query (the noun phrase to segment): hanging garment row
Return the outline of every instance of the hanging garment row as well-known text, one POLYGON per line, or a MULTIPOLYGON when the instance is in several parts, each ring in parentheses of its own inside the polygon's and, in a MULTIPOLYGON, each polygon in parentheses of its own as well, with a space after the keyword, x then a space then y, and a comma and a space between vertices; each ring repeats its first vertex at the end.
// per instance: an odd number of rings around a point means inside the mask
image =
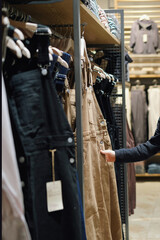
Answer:
MULTIPOLYGON (((47 26, 38 25, 32 37, 28 37, 23 40, 23 44, 28 50, 31 56, 27 58, 24 54, 20 59, 8 46, 3 71, 9 107, 13 135, 19 172, 21 177, 25 211, 25 217, 31 234, 31 238, 35 240, 65 239, 85 239, 100 240, 104 239, 113 240, 122 239, 121 222, 119 207, 115 172, 113 163, 106 163, 103 157, 100 153, 100 149, 111 149, 112 147, 107 124, 97 100, 94 90, 94 84, 93 79, 100 77, 109 88, 109 93, 116 82, 116 78, 111 74, 106 73, 96 66, 92 66, 87 53, 86 44, 84 38, 81 39, 81 50, 83 98, 82 106, 84 153, 84 199, 85 222, 84 220, 79 189, 76 165, 75 146, 76 148, 76 112, 74 70, 72 58, 69 52, 73 50, 72 46, 73 40, 60 39, 60 41, 55 39, 50 40, 50 32, 47 26), (67 45, 62 48, 68 48, 68 52, 64 52, 59 46, 66 41, 67 45)), ((23 35, 27 34, 26 28, 27 24, 19 22, 22 27, 23 35)))
MULTIPOLYGON (((84 160, 84 199, 85 219, 87 239, 122 239, 121 228, 121 223, 119 207, 115 173, 114 168, 114 164, 110 163, 105 163, 103 157, 100 153, 100 149, 111 149, 111 141, 108 132, 107 125, 100 108, 95 95, 93 85, 93 74, 95 74, 94 68, 92 68, 87 52, 85 40, 82 37, 81 42, 82 80, 83 91, 82 102, 82 116, 83 126, 84 160)), ((65 95, 66 100, 65 102, 69 107, 64 108, 71 110, 66 112, 70 123, 75 127, 75 110, 76 106, 75 97, 75 89, 70 87, 69 92, 66 88, 65 95)), ((73 130, 76 137, 76 126, 73 130)))
MULTIPOLYGON (((27 38, 23 42, 31 54, 31 58, 27 58, 23 55, 20 59, 8 47, 3 70, 9 106, 17 160, 22 183, 25 211, 25 215, 32 239, 53 239, 53 234, 55 239, 85 239, 85 230, 83 224, 83 220, 80 195, 78 187, 78 179, 76 167, 74 137, 61 103, 54 86, 54 80, 56 76, 55 65, 59 68, 59 75, 66 69, 66 65, 61 65, 58 60, 59 56, 54 53, 52 63, 49 59, 49 32, 48 27, 39 27, 31 39, 27 38)), ((65 59, 71 55, 63 53, 65 59)))
MULTIPOLYGON (((99 76, 95 75, 94 86, 95 93, 102 112, 105 119, 106 119, 108 131, 110 136, 111 141, 112 149, 119 149, 121 145, 121 130, 118 124, 120 118, 122 118, 122 102, 120 99, 121 97, 116 96, 121 96, 122 92, 122 87, 120 81, 116 78, 121 76, 120 67, 120 61, 121 57, 117 49, 109 48, 104 49, 98 49, 95 51, 88 51, 92 61, 94 61, 105 70, 115 74, 111 76, 114 77, 114 80, 110 82, 109 79, 103 81, 99 76)), ((135 176, 134 163, 129 164, 127 169, 128 175, 129 199, 129 215, 134 214, 135 202, 135 176)), ((118 194, 121 213, 121 217, 123 214, 123 205, 122 188, 123 182, 121 169, 121 165, 115 162, 116 182, 117 180, 118 194)), ((126 51, 125 53, 125 64, 132 62, 132 60, 126 51)), ((128 124, 126 129, 127 137, 131 135, 130 130, 128 124)), ((131 141, 127 139, 126 145, 129 146, 128 141, 131 141)), ((126 81, 128 81, 128 77, 126 74, 126 81)), ((122 216, 122 222, 125 223, 125 222, 122 216)))
MULTIPOLYGON (((156 82, 156 81, 150 83, 153 84, 148 86, 144 84, 141 84, 141 81, 137 79, 136 82, 135 80, 136 85, 131 87, 131 116, 132 130, 135 141, 135 145, 137 145, 146 141, 152 136, 154 135, 154 129, 156 128, 156 124, 157 124, 155 120, 159 116, 160 112, 160 87, 156 82)), ((147 163, 146 161, 143 161, 135 163, 136 169, 136 173, 145 173, 147 168, 147 163)))

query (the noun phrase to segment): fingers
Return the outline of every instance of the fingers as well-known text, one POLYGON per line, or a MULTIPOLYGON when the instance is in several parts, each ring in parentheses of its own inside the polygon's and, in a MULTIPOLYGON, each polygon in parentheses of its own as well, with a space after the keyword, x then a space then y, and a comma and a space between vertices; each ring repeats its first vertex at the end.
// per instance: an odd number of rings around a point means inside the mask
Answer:
POLYGON ((100 150, 100 153, 106 156, 105 157, 106 162, 115 162, 115 152, 111 150, 100 150))
POLYGON ((100 150, 100 151, 104 156, 106 152, 105 150, 100 150))
POLYGON ((100 150, 101 154, 105 155, 105 160, 107 163, 109 159, 108 158, 107 150, 100 150))

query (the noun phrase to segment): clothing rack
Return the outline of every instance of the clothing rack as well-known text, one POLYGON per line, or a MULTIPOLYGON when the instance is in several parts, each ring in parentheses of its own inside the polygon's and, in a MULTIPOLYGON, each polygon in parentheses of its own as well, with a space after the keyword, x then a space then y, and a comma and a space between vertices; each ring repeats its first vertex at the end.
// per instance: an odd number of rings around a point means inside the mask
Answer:
MULTIPOLYGON (((80 5, 79 1, 75 0, 73 0, 73 24, 55 25, 49 25, 49 27, 73 27, 74 42, 76 43, 74 46, 74 64, 76 92, 76 107, 76 120, 76 126, 77 132, 76 130, 77 140, 77 166, 79 178, 80 188, 82 197, 82 201, 84 197, 83 190, 83 140, 82 113, 82 90, 81 73, 80 42, 81 35, 80 30, 81 26, 84 27, 86 26, 86 23, 80 23, 80 5)), ((122 81, 122 89, 123 94, 119 97, 123 97, 122 121, 120 124, 124 132, 123 133, 123 146, 124 148, 126 143, 125 132, 125 98, 124 93, 125 95, 124 70, 124 37, 123 33, 124 29, 123 20, 124 16, 123 15, 123 10, 106 10, 108 13, 113 12, 120 13, 121 17, 121 34, 122 32, 121 40, 121 44, 119 48, 119 51, 121 51, 121 59, 122 81)), ((128 233, 128 229, 127 231, 128 226, 127 215, 128 217, 127 204, 127 194, 126 190, 127 184, 126 167, 124 167, 124 175, 122 176, 124 179, 124 189, 126 200, 125 198, 125 203, 126 209, 123 210, 126 211, 125 217, 126 225, 125 237, 126 236, 125 240, 129 240, 128 233)), ((34 19, 30 19, 31 22, 34 19)), ((107 46, 106 44, 105 47, 107 46)))
MULTIPOLYGON (((36 23, 38 24, 39 22, 35 19, 31 17, 31 16, 27 14, 22 11, 21 11, 15 7, 10 5, 8 2, 3 2, 3 8, 6 9, 7 14, 9 18, 16 21, 27 22, 36 23)), ((61 39, 65 38, 61 35, 61 34, 57 32, 53 29, 52 25, 50 26, 49 26, 53 36, 54 36, 61 39)))

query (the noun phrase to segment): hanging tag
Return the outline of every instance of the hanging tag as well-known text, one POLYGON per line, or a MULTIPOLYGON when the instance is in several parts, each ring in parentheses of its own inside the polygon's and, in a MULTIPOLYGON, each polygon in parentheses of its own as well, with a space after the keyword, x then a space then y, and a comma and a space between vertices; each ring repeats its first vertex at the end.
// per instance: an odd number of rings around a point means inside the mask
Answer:
POLYGON ((62 189, 61 182, 60 180, 58 181, 50 182, 46 183, 47 193, 47 204, 48 212, 59 211, 57 210, 62 210, 64 209, 62 197, 62 189))
POLYGON ((147 34, 143 34, 143 42, 146 43, 147 43, 147 34))
POLYGON ((62 193, 62 189, 61 182, 60 180, 56 181, 55 181, 54 164, 54 155, 56 151, 56 149, 50 149, 52 150, 48 150, 52 153, 52 176, 53 182, 48 182, 46 183, 47 195, 47 204, 48 212, 51 212, 61 210, 65 207, 63 207, 62 193))
POLYGON ((56 149, 52 149, 54 150, 49 150, 52 154, 52 173, 53 183, 55 181, 55 177, 54 168, 54 154, 56 151, 56 149))

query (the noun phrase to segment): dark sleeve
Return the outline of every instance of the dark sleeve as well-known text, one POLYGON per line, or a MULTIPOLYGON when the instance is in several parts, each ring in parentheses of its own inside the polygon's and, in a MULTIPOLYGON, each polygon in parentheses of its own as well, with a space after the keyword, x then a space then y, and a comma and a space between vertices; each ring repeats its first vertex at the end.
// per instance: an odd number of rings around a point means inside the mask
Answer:
POLYGON ((155 132, 154 136, 149 139, 148 141, 133 148, 127 149, 123 148, 118 150, 115 150, 116 160, 116 162, 123 163, 135 162, 145 160, 155 154, 160 151, 160 118, 159 118, 156 131, 155 132))

